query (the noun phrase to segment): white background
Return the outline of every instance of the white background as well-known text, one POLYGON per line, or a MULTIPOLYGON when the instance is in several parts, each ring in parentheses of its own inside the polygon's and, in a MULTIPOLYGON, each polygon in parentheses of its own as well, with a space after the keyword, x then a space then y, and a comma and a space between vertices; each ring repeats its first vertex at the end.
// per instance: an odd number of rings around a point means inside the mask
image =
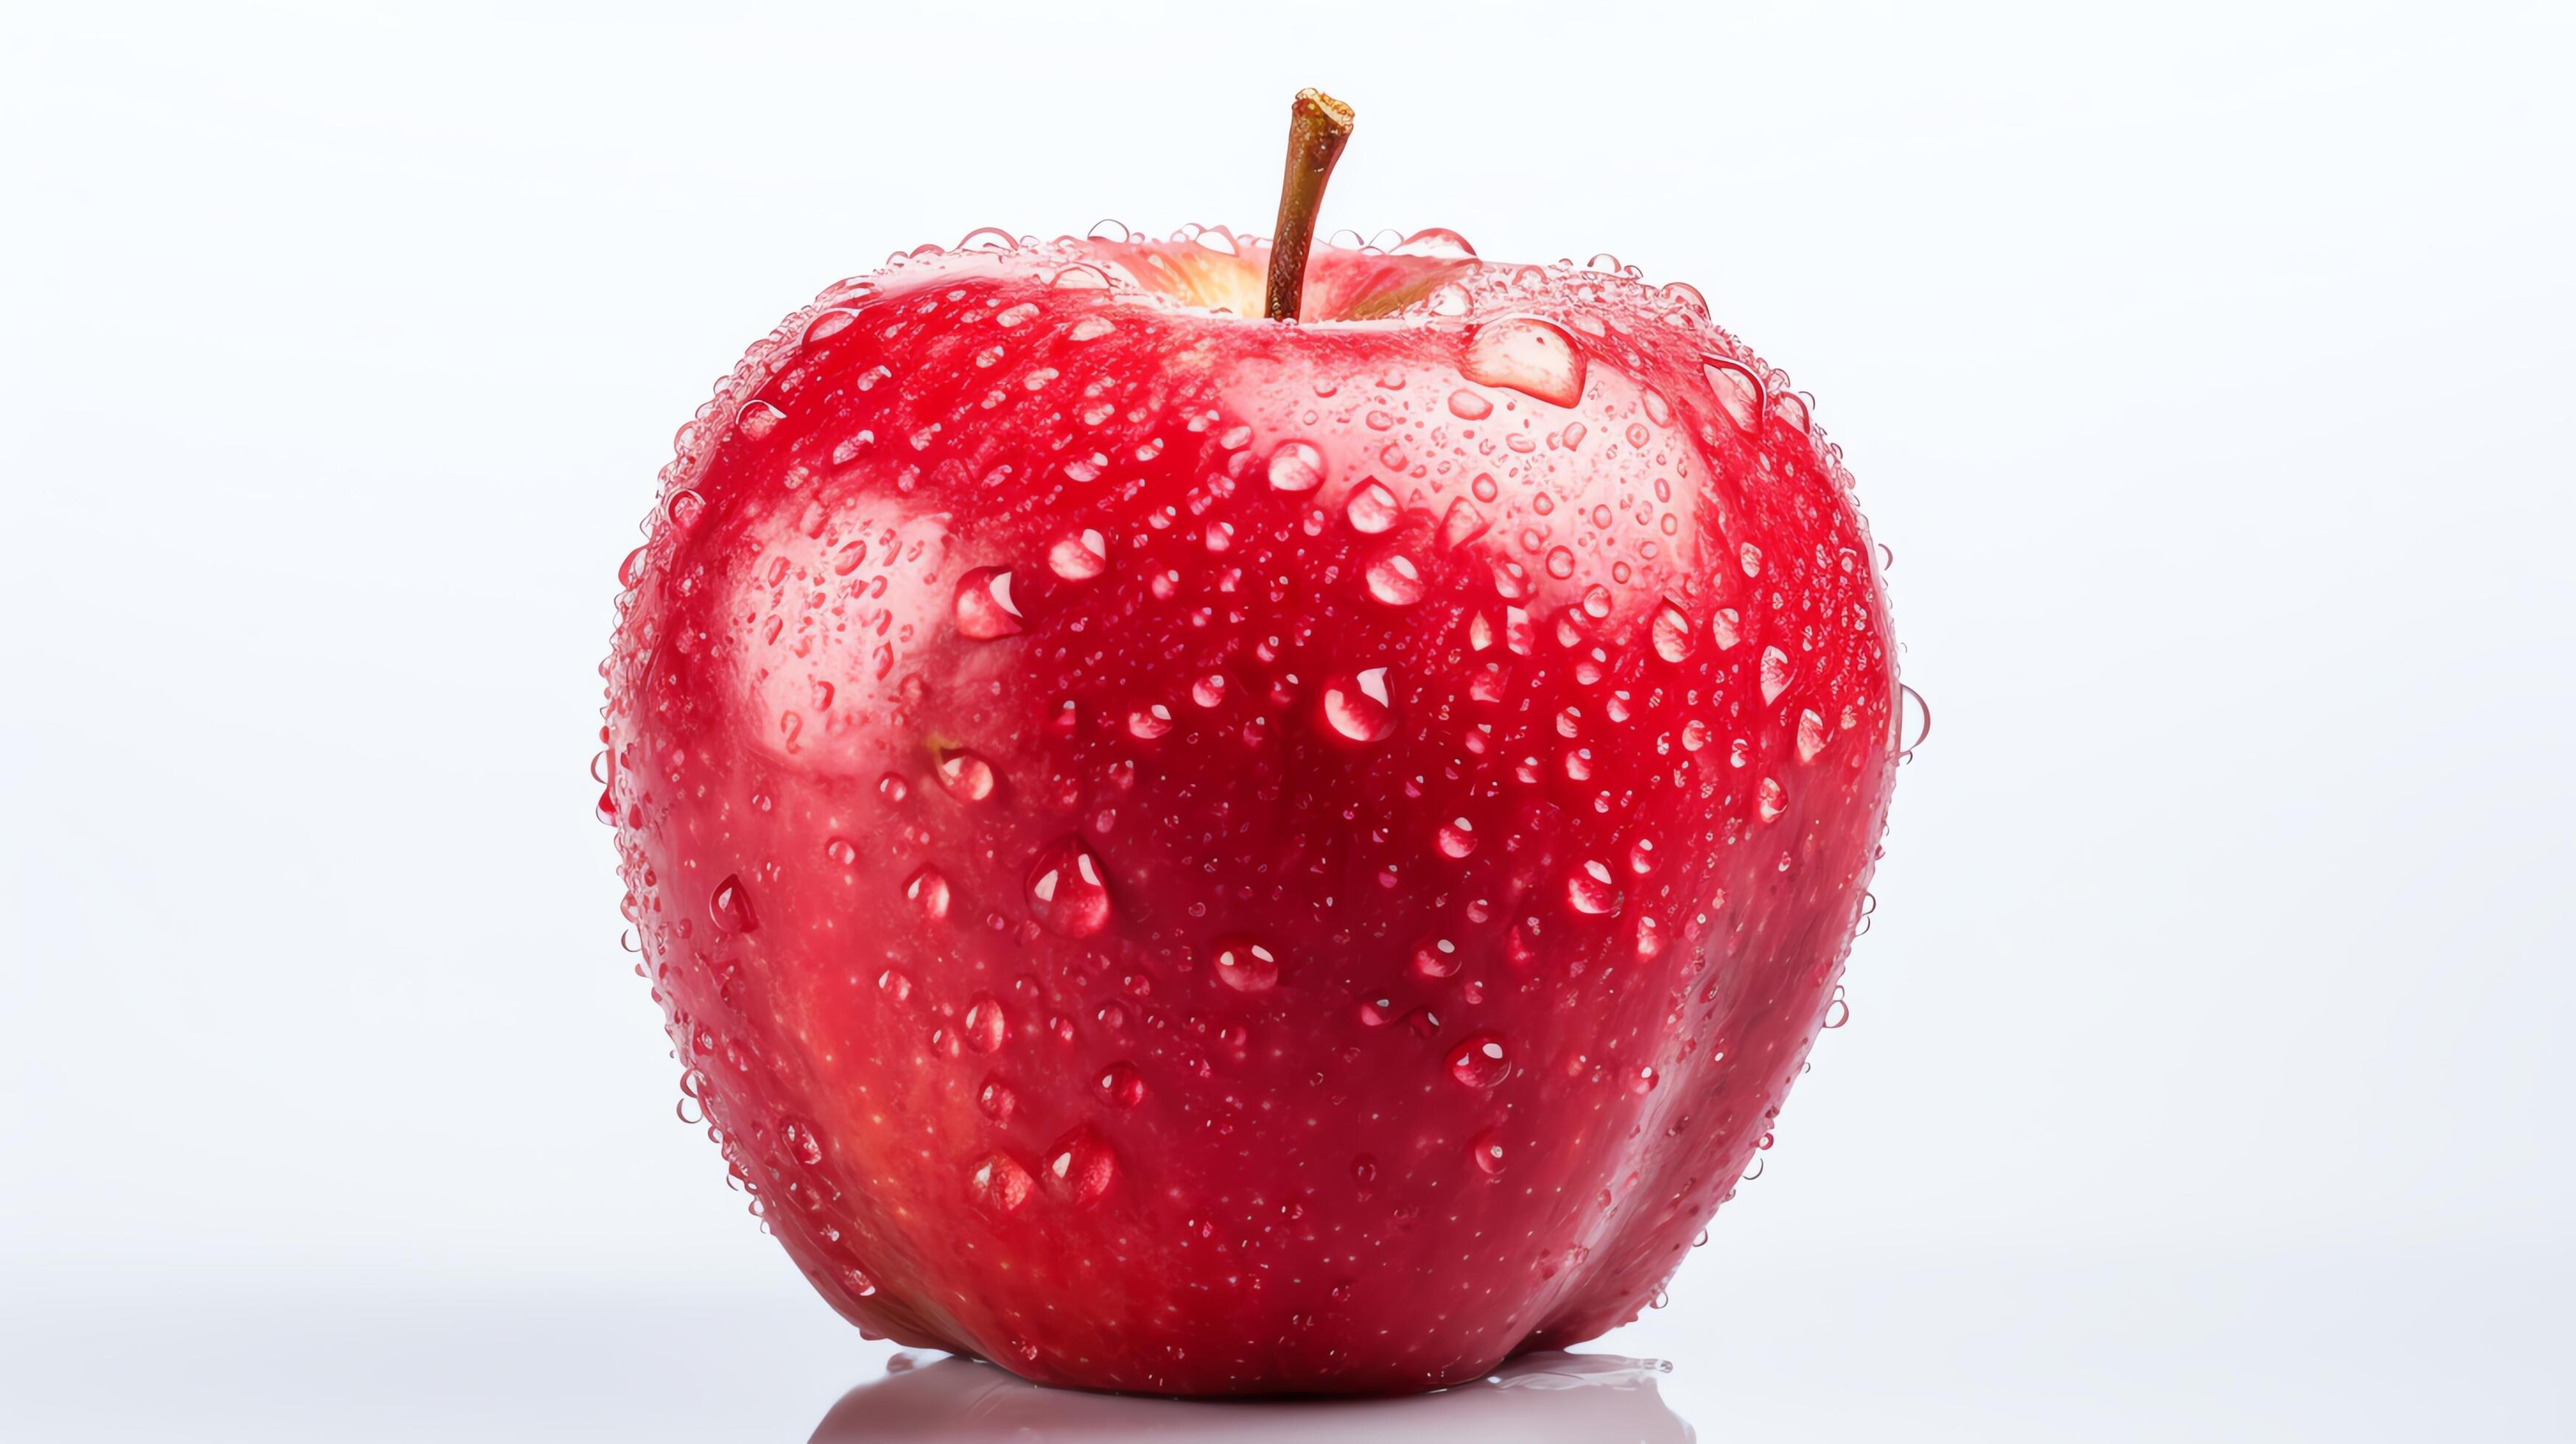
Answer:
POLYGON ((1460 229, 1490 258, 1621 257, 1703 289, 1724 322, 1812 388, 1895 562, 1897 628, 1938 723, 1900 782, 1875 926, 1853 960, 1853 1024, 1825 1041, 1768 1161, 1648 1321, 1594 1347, 1675 1361, 1662 1394, 1703 1438, 2567 1437, 2571 1413, 2570 921, 2576 396, 2576 23, 2565 5, 1475 7, 1204 2, 1170 9, 604 7, 13 6, 0 47, 0 608, 0 1432, 14 1437, 799 1439, 883 1358, 814 1301, 682 1124, 655 1011, 619 947, 611 848, 588 779, 613 581, 675 429, 747 341, 829 280, 975 228, 1268 226, 1290 92, 1321 84, 1360 111, 1323 225, 1460 229))

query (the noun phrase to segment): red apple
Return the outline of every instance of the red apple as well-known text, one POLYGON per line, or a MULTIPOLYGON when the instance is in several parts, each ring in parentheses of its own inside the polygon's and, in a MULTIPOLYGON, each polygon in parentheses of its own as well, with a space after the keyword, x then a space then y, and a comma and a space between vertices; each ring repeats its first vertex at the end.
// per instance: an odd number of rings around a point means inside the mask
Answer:
POLYGON ((901 1342, 979 1354, 1039 1382, 1182 1394, 1421 1390, 1610 1329, 1653 1297, 1756 1153, 1830 1008, 1873 865, 1893 773, 1897 680, 1875 546, 1804 398, 1708 317, 1698 292, 1610 269, 1487 263, 1451 232, 1302 255, 1327 157, 1293 162, 1280 266, 1262 241, 1196 228, 1175 240, 974 238, 835 285, 756 345, 681 434, 645 544, 624 566, 604 732, 628 912, 694 1098, 758 1214, 836 1310, 901 1342))

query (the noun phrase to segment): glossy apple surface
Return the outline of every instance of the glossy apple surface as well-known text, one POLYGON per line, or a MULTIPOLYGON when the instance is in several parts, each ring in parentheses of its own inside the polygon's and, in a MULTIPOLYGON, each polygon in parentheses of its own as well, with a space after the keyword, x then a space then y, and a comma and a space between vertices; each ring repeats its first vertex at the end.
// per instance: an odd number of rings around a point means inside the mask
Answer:
POLYGON ((1614 271, 1487 264, 1445 232, 1394 249, 1318 249, 1298 324, 1259 320, 1264 247, 1214 231, 1166 242, 1063 240, 924 252, 830 289, 757 346, 686 429, 623 590, 608 677, 606 790, 638 945, 694 1096, 765 1223, 836 1310, 877 1334, 983 1356, 1037 1381, 1175 1394, 1416 1390, 1480 1375, 1516 1351, 1578 1342, 1630 1318, 1657 1291, 1752 1159, 1829 1010, 1875 856, 1894 768, 1897 678, 1876 549, 1802 398, 1709 320, 1696 292, 1614 271))

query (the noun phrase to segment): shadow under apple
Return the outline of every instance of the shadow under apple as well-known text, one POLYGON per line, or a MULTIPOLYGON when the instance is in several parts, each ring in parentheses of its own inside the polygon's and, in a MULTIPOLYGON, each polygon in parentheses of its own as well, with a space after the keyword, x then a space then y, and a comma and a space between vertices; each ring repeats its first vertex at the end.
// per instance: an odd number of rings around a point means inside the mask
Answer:
POLYGON ((973 1441, 1015 1441, 1019 1444, 1105 1444, 1138 1440, 1211 1441, 1215 1444, 1264 1444, 1329 1439, 1335 1444, 1418 1444, 1432 1432, 1485 1444, 1690 1444, 1696 1433, 1662 1403, 1657 1386, 1666 1364, 1607 1355, 1541 1353, 1514 1360, 1489 1377, 1434 1393, 1382 1399, 1317 1398, 1258 1401, 1192 1401, 1067 1391, 1034 1385, 991 1365, 958 1358, 916 1363, 911 1355, 896 1355, 885 1379, 853 1388, 836 1403, 813 1433, 811 1444, 969 1444, 973 1441))

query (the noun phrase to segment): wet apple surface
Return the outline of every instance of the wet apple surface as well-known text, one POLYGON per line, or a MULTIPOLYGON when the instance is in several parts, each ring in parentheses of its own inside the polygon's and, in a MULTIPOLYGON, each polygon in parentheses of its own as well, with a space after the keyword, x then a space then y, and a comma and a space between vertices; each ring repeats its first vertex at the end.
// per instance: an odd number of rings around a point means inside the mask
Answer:
POLYGON ((766 1225, 836 1309, 873 1333, 986 1357, 1039 1382, 1185 1394, 1417 1390, 1480 1375, 1514 1352, 1579 1342, 1632 1317, 1658 1290, 1754 1157, 1828 1014, 1876 855, 1896 759, 1897 677, 1876 549, 1803 397, 1708 318, 1696 292, 1617 269, 1488 264, 1447 231, 1382 249, 1318 247, 1294 323, 1260 316, 1268 247, 1222 229, 1167 240, 978 238, 836 285, 755 346, 681 434, 645 544, 623 568, 605 735, 628 912, 693 1097, 766 1225))

